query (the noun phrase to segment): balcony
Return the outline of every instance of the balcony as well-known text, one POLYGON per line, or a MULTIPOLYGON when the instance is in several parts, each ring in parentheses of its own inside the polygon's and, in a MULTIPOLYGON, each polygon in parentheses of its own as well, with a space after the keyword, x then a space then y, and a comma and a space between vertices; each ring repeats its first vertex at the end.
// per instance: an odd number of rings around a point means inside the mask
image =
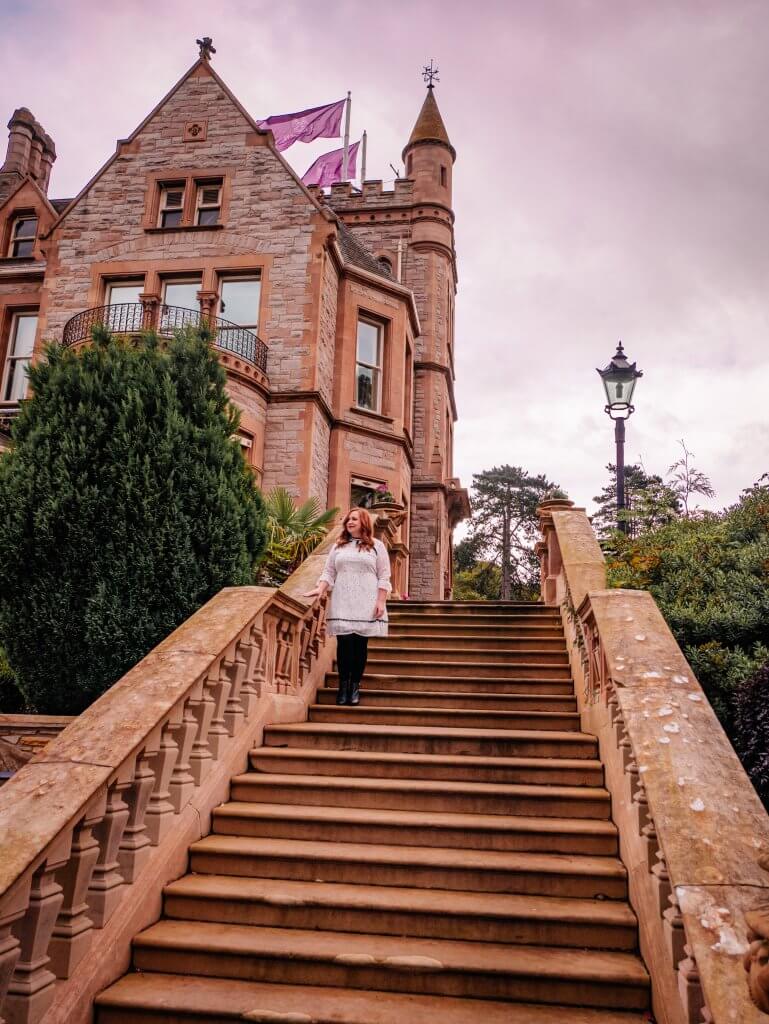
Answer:
POLYGON ((214 345, 223 352, 250 365, 266 375, 267 346, 255 333, 217 317, 206 317, 200 311, 175 306, 161 305, 152 310, 139 303, 124 303, 85 310, 71 318, 65 325, 61 342, 66 347, 90 340, 92 328, 99 326, 106 327, 112 334, 137 334, 151 329, 162 337, 170 337, 179 328, 205 326, 214 332, 214 345))

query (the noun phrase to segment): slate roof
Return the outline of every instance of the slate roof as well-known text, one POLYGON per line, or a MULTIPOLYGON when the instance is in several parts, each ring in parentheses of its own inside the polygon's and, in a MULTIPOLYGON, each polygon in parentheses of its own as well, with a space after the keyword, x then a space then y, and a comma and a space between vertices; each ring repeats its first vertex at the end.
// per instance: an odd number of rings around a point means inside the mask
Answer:
POLYGON ((352 231, 340 222, 339 227, 339 245, 345 261, 388 280, 392 280, 392 276, 355 236, 352 231))

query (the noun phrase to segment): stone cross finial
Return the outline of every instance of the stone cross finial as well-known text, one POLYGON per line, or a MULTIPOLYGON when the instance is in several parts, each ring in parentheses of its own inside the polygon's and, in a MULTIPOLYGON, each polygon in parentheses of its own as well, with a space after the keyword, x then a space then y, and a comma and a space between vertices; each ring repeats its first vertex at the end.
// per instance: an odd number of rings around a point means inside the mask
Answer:
POLYGON ((210 61, 212 54, 216 54, 216 49, 214 48, 212 38, 206 36, 201 39, 197 39, 196 42, 199 47, 199 57, 206 61, 210 61))
POLYGON ((440 81, 439 76, 439 68, 433 66, 433 58, 431 58, 430 66, 424 66, 423 71, 423 78, 426 83, 429 90, 434 88, 434 82, 440 81))

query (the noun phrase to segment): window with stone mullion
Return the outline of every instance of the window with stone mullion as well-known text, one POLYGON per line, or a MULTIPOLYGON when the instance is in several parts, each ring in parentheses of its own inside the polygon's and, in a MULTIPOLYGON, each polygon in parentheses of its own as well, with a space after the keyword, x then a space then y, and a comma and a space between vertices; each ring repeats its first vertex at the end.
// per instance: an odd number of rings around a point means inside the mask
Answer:
POLYGON ((382 333, 382 325, 364 318, 359 318, 357 330, 357 356, 356 360, 355 403, 359 408, 379 412, 381 408, 382 333))

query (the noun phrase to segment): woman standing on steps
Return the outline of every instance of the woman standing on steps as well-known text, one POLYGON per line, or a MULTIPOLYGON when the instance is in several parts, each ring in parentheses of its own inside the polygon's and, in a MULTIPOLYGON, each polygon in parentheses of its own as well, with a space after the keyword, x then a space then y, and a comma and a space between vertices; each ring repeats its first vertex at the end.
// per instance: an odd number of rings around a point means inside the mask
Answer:
POLYGON ((331 589, 331 596, 327 619, 328 634, 337 636, 337 661, 339 684, 336 704, 357 706, 360 701, 360 683, 366 666, 368 639, 373 636, 386 636, 388 627, 386 600, 391 589, 389 556, 383 543, 373 537, 373 523, 368 511, 362 508, 352 508, 344 517, 340 538, 332 549, 316 587, 307 597, 322 596, 331 589))

